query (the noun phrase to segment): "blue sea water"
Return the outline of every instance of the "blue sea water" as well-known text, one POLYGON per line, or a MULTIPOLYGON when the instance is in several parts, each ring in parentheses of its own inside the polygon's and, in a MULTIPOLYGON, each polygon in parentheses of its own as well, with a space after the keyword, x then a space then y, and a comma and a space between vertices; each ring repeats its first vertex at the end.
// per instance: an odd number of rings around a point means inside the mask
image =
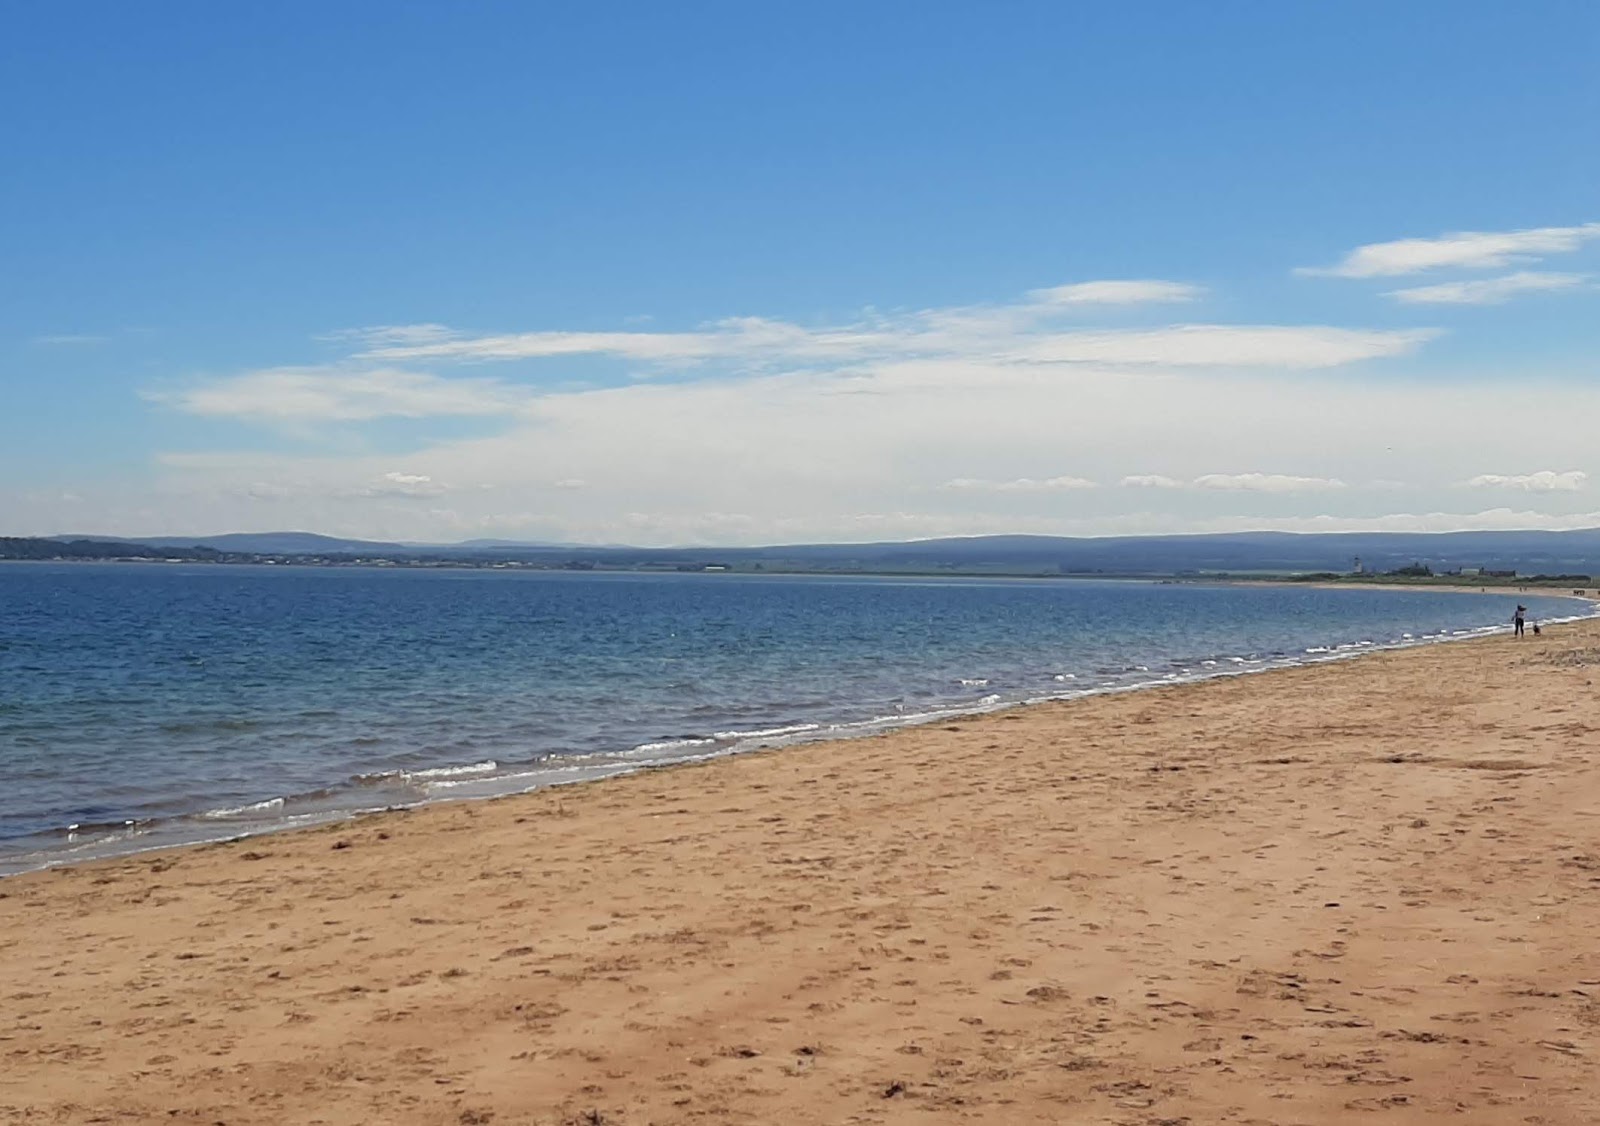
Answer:
MULTIPOLYGON (((88 564, 0 565, 0 875, 62 861, 316 822, 363 810, 448 798, 482 797, 761 746, 855 734, 1021 702, 1268 668, 1505 627, 1519 596, 1425 591, 1053 580, 862 578, 88 564)), ((1520 595, 1535 618, 1572 617, 1587 610, 1572 600, 1520 595)))

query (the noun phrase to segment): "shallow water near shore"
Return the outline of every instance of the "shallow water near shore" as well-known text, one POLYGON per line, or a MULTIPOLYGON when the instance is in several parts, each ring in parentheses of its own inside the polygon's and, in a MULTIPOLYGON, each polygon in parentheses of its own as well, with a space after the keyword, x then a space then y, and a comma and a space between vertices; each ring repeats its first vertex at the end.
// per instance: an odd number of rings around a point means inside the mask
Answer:
POLYGON ((1247 672, 1501 630, 1520 600, 1537 620, 1582 616, 1585 603, 1529 594, 1104 581, 487 572, 141 565, 15 565, 0 570, 0 876, 55 863, 314 823, 364 810, 497 795, 766 746, 849 736, 1034 701, 1247 672))

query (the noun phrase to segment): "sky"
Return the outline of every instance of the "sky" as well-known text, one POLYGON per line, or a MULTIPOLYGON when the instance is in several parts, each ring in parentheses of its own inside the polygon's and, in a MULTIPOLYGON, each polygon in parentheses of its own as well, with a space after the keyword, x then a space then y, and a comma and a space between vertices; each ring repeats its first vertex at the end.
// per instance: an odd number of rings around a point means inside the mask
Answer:
POLYGON ((289 529, 414 543, 479 539, 655 545, 887 540, 994 533, 1094 535, 1247 530, 1425 530, 1600 527, 1600 6, 1589 1, 1099 2, 448 3, 283 0, 267 5, 9 0, 0 68, 0 534, 192 535, 289 529))

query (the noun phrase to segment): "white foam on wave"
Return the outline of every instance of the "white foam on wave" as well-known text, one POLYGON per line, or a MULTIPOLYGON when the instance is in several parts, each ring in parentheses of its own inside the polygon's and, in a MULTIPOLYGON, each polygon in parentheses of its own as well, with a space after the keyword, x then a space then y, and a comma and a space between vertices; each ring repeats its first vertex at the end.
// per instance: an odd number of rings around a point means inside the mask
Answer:
POLYGON ((195 816, 202 819, 213 820, 240 817, 258 816, 282 810, 286 801, 282 796, 240 806, 203 811, 195 816))
POLYGON ((1061 674, 1056 674, 1053 678, 1054 681, 1061 682, 1076 680, 1077 678, 1076 674, 1066 673, 1061 674))
POLYGON ((712 737, 688 737, 679 739, 664 740, 639 744, 632 748, 632 752, 643 752, 650 753, 674 750, 697 746, 709 745, 717 741, 712 737))
POLYGON ((967 687, 987 687, 991 681, 987 678, 962 678, 957 682, 961 685, 967 687))
POLYGON ((467 765, 448 766, 411 771, 400 771, 399 776, 406 781, 427 782, 433 780, 492 773, 500 767, 497 761, 486 760, 481 762, 467 765))
POLYGON ((817 723, 803 723, 762 729, 734 730, 714 733, 714 739, 725 741, 774 737, 804 733, 819 730, 821 725, 817 723))

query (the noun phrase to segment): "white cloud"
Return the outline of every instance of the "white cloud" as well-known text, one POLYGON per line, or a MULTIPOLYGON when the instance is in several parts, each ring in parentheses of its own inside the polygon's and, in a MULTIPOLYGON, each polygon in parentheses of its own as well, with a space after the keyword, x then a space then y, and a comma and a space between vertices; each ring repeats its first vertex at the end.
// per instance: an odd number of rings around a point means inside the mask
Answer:
POLYGON ((1251 472, 1238 474, 1204 474, 1194 479, 1195 488, 1228 491, 1241 491, 1275 493, 1289 493, 1341 489, 1346 487, 1343 481, 1335 478, 1327 478, 1251 472))
POLYGON ((1407 355, 1440 334, 1436 330, 1374 331, 1307 326, 1181 325, 1146 331, 1060 333, 1027 344, 1016 353, 1021 358, 1044 363, 1092 363, 1161 366, 1199 366, 1313 368, 1333 367, 1364 360, 1407 355))
POLYGON ((1505 488, 1533 492, 1571 492, 1584 488, 1589 474, 1578 470, 1559 472, 1546 470, 1523 475, 1479 474, 1463 483, 1467 486, 1477 488, 1505 488))
POLYGON ((322 366, 273 368, 147 391, 145 397, 195 416, 237 418, 280 427, 401 417, 489 416, 528 411, 542 394, 531 386, 484 378, 446 377, 397 365, 418 361, 500 361, 607 355, 654 368, 672 369, 701 377, 756 377, 779 370, 831 377, 821 394, 859 393, 862 375, 917 369, 920 379, 942 368, 966 381, 975 364, 1005 379, 1028 379, 1021 369, 1082 367, 1319 369, 1410 354, 1440 333, 1434 329, 1370 330, 1323 326, 1180 324, 1156 328, 1079 329, 1059 327, 1062 310, 1194 299, 1204 291, 1185 283, 1147 280, 1087 282, 1034 291, 1010 305, 958 306, 887 316, 873 314, 846 325, 814 327, 755 317, 728 318, 689 332, 542 332, 470 337, 438 324, 371 327, 334 334, 362 349, 342 362, 322 366))
MULTIPOLYGON (((1100 534, 1289 527, 1469 526, 1512 517, 1452 514, 1462 496, 1527 500, 1529 527, 1570 520, 1588 494, 1559 488, 1476 494, 1457 487, 1484 469, 1483 452, 1501 448, 1508 410, 1538 420, 1537 464, 1595 467, 1592 419, 1600 416, 1600 385, 1521 370, 1515 383, 1454 379, 1448 395, 1397 366, 1380 379, 1311 370, 1416 350, 1432 333, 1323 326, 1150 324, 1151 305, 1125 324, 1128 307, 1078 296, 1054 305, 1038 292, 1010 302, 862 316, 822 327, 758 319, 728 320, 683 333, 536 334, 502 339, 560 344, 572 356, 601 346, 646 368, 676 366, 676 378, 576 385, 557 360, 537 384, 527 363, 491 379, 481 369, 414 371, 398 358, 352 357, 319 367, 277 368, 159 390, 151 397, 201 418, 249 419, 316 440, 317 445, 166 455, 142 482, 57 481, 85 498, 72 523, 117 535, 302 527, 373 539, 515 538, 567 542, 756 543, 1017 532, 1100 534), (490 419, 432 427, 385 425, 370 444, 359 422, 424 417, 490 419), (397 437, 433 432, 398 450, 397 437)), ((480 349, 486 340, 430 325, 371 329, 350 348, 480 349)), ((7 507, 0 486, 0 511, 10 524, 59 524, 60 504, 7 507)), ((183 422, 184 445, 205 439, 202 422, 183 422)))
POLYGON ((1162 475, 1134 475, 1123 477, 1120 483, 1127 487, 1173 489, 1189 489, 1234 492, 1295 493, 1346 488, 1344 481, 1333 478, 1299 476, 1252 472, 1235 474, 1207 473, 1188 480, 1182 480, 1162 475))
POLYGON ((240 418, 267 423, 349 421, 368 421, 384 417, 485 416, 513 410, 527 401, 527 394, 492 379, 448 379, 425 373, 389 368, 359 370, 315 368, 280 368, 247 373, 180 389, 146 391, 144 397, 193 415, 240 418))
POLYGON ((1589 278, 1585 274, 1522 271, 1496 278, 1445 283, 1389 291, 1384 295, 1409 304, 1449 304, 1482 305, 1502 304, 1521 293, 1570 289, 1584 284, 1589 278))
POLYGON ((443 495, 448 490, 428 475, 397 472, 383 473, 379 479, 356 489, 354 495, 362 497, 435 497, 443 495))
POLYGON ((1569 227, 1552 227, 1502 232, 1455 232, 1435 238, 1414 238, 1364 245, 1352 251, 1334 267, 1297 269, 1299 274, 1356 278, 1406 275, 1441 268, 1496 268, 1553 254, 1574 252, 1589 240, 1600 239, 1600 221, 1569 227))
POLYGON ((1092 305, 1120 305, 1195 301, 1205 295, 1205 289, 1191 284, 1159 280, 1102 280, 1033 290, 1027 295, 1033 304, 1041 306, 1092 305))
MULTIPOLYGON (((147 493, 163 497, 164 521, 136 517, 151 501, 84 506, 74 523, 112 533, 205 532, 224 527, 303 527, 374 539, 520 538, 572 542, 791 542, 1015 531, 1100 534, 1248 527, 1318 513, 1356 528, 1388 514, 1450 514, 1456 485, 1480 473, 1482 452, 1501 440, 1508 403, 1540 421, 1539 447, 1546 464, 1593 469, 1592 417, 1600 416, 1600 386, 1536 381, 1458 383, 1442 398, 1433 383, 1403 380, 1265 379, 1256 374, 1042 366, 943 358, 860 366, 843 373, 804 370, 746 378, 632 383, 617 387, 565 390, 530 400, 496 432, 423 444, 403 456, 330 446, 325 454, 237 452, 168 454, 147 493), (1171 485, 1134 476, 1126 489, 930 489, 952 479, 1004 484, 1020 480, 1017 466, 1070 466, 1072 477, 1117 483, 1132 457, 1149 457, 1171 485), (434 501, 379 493, 396 471, 450 489, 434 501), (240 490, 271 481, 294 490, 292 498, 241 500, 240 490), (1216 472, 1223 453, 1233 467, 1257 467, 1259 476, 1216 472), (744 514, 747 524, 716 519, 706 514, 744 514), (627 514, 655 514, 644 526, 627 514), (585 488, 553 487, 581 479, 585 488)), ((1546 518, 1557 521, 1585 492, 1506 492, 1539 499, 1546 518)), ((32 519, 54 525, 56 509, 40 508, 32 519)))
POLYGON ((1080 330, 1059 327, 1054 322, 1075 308, 1194 300, 1205 291, 1184 283, 1150 280, 1089 282, 1038 290, 1011 304, 948 307, 894 315, 874 315, 849 324, 813 327, 759 317, 727 318, 695 330, 680 332, 607 331, 595 332, 546 331, 480 336, 448 334, 415 342, 376 341, 356 358, 389 363, 418 360, 502 361, 597 355, 671 368, 694 364, 825 367, 913 358, 958 357, 1008 360, 1013 362, 1314 368, 1409 354, 1438 334, 1436 330, 1367 330, 1314 326, 1184 324, 1155 329, 1080 330))
POLYGON ((1093 489, 1098 487, 1097 481, 1071 476, 1058 476, 1046 479, 1020 478, 1009 480, 990 480, 970 478, 954 478, 939 486, 943 490, 1000 493, 1011 492, 1024 492, 1029 493, 1093 489))

